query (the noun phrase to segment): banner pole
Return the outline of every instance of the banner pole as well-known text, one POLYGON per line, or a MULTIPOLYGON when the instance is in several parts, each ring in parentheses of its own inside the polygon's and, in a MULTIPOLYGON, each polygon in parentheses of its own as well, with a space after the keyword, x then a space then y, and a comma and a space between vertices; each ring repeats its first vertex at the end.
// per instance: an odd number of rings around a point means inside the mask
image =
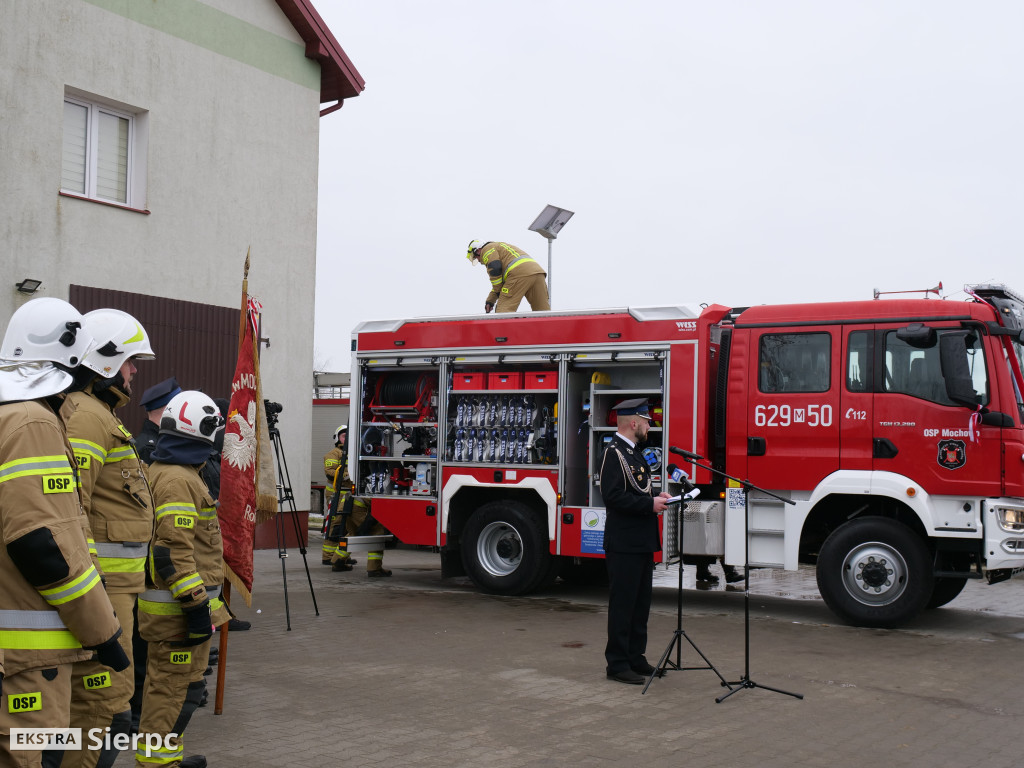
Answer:
MULTIPOLYGON (((223 711, 224 694, 226 675, 229 630, 227 622, 220 631, 219 640, 219 650, 214 715, 221 715, 223 711)), ((250 265, 251 246, 249 246, 244 264, 239 331, 238 352, 244 342, 248 300, 247 291, 247 278, 250 265)), ((230 611, 230 599, 231 585, 229 580, 225 578, 222 589, 223 598, 230 611)))

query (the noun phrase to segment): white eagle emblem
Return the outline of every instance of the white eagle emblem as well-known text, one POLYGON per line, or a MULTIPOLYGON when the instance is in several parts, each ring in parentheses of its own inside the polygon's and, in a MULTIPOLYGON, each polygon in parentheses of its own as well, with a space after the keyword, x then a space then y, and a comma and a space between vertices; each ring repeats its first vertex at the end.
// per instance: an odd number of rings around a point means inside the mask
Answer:
POLYGON ((229 415, 228 424, 226 428, 222 455, 232 466, 241 471, 245 471, 255 462, 257 450, 257 442, 255 426, 256 418, 256 404, 253 400, 248 406, 248 418, 244 419, 237 411, 229 415), (232 427, 237 424, 237 431, 232 427))

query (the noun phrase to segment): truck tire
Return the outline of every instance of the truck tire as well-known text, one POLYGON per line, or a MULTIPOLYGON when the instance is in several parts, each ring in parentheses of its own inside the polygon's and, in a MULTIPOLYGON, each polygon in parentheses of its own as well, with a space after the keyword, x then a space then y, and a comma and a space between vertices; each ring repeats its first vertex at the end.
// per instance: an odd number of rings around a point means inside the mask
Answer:
POLYGON ((947 553, 939 557, 938 566, 947 571, 964 571, 964 577, 936 577, 932 593, 926 604, 926 609, 932 609, 941 607, 947 604, 957 597, 966 585, 971 567, 970 561, 963 553, 947 553))
POLYGON ((482 590, 491 594, 520 595, 533 591, 552 571, 552 557, 549 552, 548 539, 538 515, 522 504, 512 501, 493 501, 482 506, 469 519, 462 534, 461 546, 463 562, 470 579, 482 590))
POLYGON ((941 607, 947 604, 957 597, 964 588, 967 582, 968 578, 955 578, 943 577, 934 579, 934 587, 932 593, 925 606, 928 609, 933 609, 941 607))
POLYGON ((608 586, 607 566, 605 560, 596 558, 580 558, 580 563, 574 563, 572 558, 566 557, 562 565, 559 574, 566 583, 575 586, 608 586))
POLYGON ((934 582, 929 551, 923 540, 904 525, 888 518, 866 517, 847 522, 834 531, 821 546, 816 573, 819 590, 828 607, 845 622, 858 626, 892 628, 907 622, 923 609, 933 592, 934 582))

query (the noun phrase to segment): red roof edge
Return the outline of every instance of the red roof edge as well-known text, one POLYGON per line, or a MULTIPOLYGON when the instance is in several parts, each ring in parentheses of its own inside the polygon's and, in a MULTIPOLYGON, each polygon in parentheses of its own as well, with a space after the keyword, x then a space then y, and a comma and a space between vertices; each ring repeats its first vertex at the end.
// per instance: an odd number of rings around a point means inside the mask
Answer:
POLYGON ((340 104, 344 99, 356 97, 365 89, 365 82, 315 8, 310 0, 275 0, 306 44, 306 56, 319 62, 322 69, 320 103, 336 101, 340 104))

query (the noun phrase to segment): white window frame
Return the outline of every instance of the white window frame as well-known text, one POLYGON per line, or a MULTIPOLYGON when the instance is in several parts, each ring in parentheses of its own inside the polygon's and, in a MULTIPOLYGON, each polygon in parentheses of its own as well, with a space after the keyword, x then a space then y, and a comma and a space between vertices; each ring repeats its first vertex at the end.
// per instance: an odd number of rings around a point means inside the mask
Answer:
MULTIPOLYGON (((148 132, 148 113, 119 102, 104 99, 66 87, 63 102, 86 108, 85 191, 65 189, 61 178, 61 194, 84 198, 111 205, 140 210, 146 207, 146 152, 148 132), (104 114, 127 120, 128 134, 126 177, 126 192, 124 201, 102 196, 97 192, 98 142, 98 128, 100 117, 104 114)), ((64 148, 62 135, 61 153, 64 148)))

